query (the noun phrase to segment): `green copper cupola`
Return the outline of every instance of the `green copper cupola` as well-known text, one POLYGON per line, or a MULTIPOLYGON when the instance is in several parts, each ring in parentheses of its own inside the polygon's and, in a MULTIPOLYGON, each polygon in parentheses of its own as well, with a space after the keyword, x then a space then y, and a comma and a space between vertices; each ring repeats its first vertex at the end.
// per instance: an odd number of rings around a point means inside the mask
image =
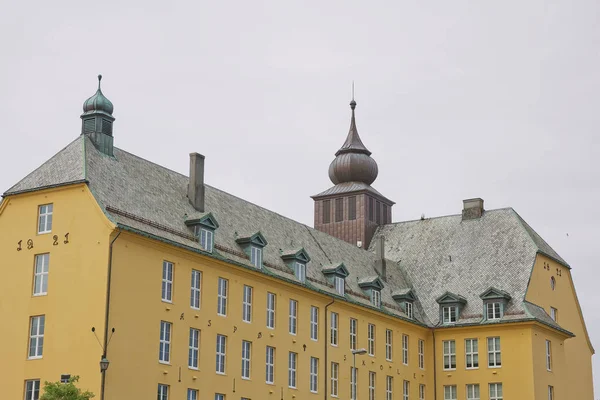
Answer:
POLYGON ((88 135, 99 151, 111 156, 113 155, 113 123, 115 119, 112 114, 114 108, 112 103, 105 97, 101 90, 101 83, 102 75, 98 75, 98 88, 95 94, 84 102, 83 107, 83 114, 81 115, 82 123, 82 134, 88 135))

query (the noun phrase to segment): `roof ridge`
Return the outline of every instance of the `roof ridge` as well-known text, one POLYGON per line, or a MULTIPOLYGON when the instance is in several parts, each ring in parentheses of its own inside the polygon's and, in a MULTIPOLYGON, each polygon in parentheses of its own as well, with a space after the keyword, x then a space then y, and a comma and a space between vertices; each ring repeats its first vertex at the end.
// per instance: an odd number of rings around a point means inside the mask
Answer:
MULTIPOLYGON (((414 222, 424 221, 436 219, 447 218, 451 217, 462 216, 462 213, 456 213, 458 214, 453 214, 437 216, 433 217, 427 217, 423 219, 416 219, 412 220, 398 221, 387 224, 381 225, 381 227, 383 227, 391 225, 395 225, 414 222)), ((495 209, 487 210, 484 211, 484 216, 486 212, 487 213, 501 211, 510 210, 513 208, 511 207, 502 207, 504 208, 499 208, 495 209)))

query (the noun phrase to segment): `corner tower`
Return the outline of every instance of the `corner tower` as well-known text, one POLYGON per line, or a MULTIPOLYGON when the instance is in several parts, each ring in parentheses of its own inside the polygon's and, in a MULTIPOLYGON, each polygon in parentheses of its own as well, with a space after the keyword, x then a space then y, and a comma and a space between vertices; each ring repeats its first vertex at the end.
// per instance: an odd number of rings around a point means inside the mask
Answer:
POLYGON ((335 154, 335 158, 329 166, 329 176, 334 186, 312 197, 315 202, 314 213, 314 225, 316 229, 363 248, 367 249, 377 226, 391 223, 393 202, 382 195, 371 186, 378 174, 377 162, 371 157, 371 153, 365 146, 360 138, 356 125, 355 114, 356 103, 353 98, 350 104, 351 110, 351 121, 348 135, 343 145, 335 154))
POLYGON ((85 134, 89 136, 94 144, 102 153, 113 156, 113 123, 115 119, 112 114, 114 108, 112 103, 102 93, 100 84, 101 84, 102 75, 98 75, 98 88, 95 94, 84 102, 83 107, 83 114, 81 115, 82 123, 82 128, 81 135, 85 134))

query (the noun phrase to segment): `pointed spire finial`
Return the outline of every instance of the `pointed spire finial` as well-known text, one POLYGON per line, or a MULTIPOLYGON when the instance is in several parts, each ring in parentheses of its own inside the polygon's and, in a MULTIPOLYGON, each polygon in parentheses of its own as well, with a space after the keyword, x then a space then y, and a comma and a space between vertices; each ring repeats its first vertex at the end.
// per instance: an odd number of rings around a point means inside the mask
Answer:
POLYGON ((98 76, 98 90, 102 89, 101 88, 100 86, 101 84, 102 76, 100 73, 98 76))
POLYGON ((356 102, 354 98, 354 91, 355 93, 354 84, 354 79, 352 82, 352 99, 350 103, 351 108, 354 112, 354 110, 356 106, 356 102))

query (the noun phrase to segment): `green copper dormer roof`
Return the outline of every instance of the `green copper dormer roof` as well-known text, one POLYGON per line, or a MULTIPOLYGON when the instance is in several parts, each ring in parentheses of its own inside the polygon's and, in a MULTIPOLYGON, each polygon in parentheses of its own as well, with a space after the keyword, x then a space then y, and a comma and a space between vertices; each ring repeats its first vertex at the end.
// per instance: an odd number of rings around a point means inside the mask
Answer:
POLYGON ((369 289, 382 290, 384 286, 382 281, 381 280, 378 276, 369 276, 358 280, 358 286, 362 289, 369 289))
POLYGON ((436 299, 437 304, 453 304, 455 303, 466 304, 467 300, 463 296, 452 293, 447 291, 441 296, 436 299))
POLYGON ((416 296, 411 288, 404 288, 406 289, 401 289, 393 291, 392 294, 392 298, 397 301, 411 301, 411 302, 416 300, 416 296))
POLYGON ((484 300, 501 299, 508 301, 511 299, 511 296, 505 291, 491 287, 490 287, 480 295, 480 298, 484 300))
POLYGON ((91 97, 86 100, 83 105, 83 115, 95 114, 97 113, 104 114, 111 117, 114 109, 112 102, 106 98, 103 94, 101 90, 101 83, 102 75, 98 75, 98 88, 95 94, 91 97))
POLYGON ((203 226, 210 229, 215 230, 219 227, 219 225, 212 213, 208 212, 203 215, 197 218, 190 219, 186 219, 185 222, 186 226, 202 225, 203 226))
POLYGON ((345 278, 349 276, 349 272, 344 263, 339 263, 335 264, 328 264, 322 267, 321 270, 323 274, 328 275, 337 275, 342 277, 345 278))
POLYGON ((295 260, 300 262, 307 263, 311 260, 310 257, 304 248, 295 248, 297 249, 292 249, 282 250, 281 253, 281 258, 284 260, 295 260))
POLYGON ((265 247, 268 243, 266 239, 259 230, 258 232, 249 235, 245 234, 239 235, 238 233, 236 240, 237 243, 244 246, 250 244, 256 245, 260 247, 265 247))

